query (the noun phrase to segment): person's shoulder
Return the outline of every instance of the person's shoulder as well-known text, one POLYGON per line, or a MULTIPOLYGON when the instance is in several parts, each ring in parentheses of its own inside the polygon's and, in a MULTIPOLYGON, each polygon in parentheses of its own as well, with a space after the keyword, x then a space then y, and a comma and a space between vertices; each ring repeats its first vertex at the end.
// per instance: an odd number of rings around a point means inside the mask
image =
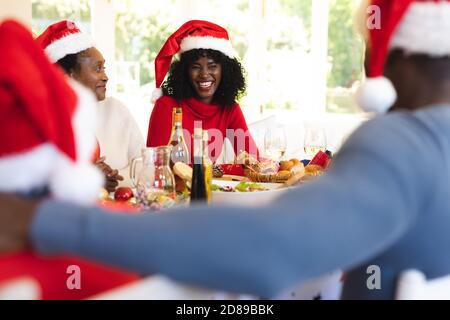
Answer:
POLYGON ((155 103, 153 107, 152 114, 171 113, 173 109, 173 107, 177 106, 177 102, 176 101, 173 97, 167 96, 161 96, 155 103))
POLYGON ((119 99, 115 97, 108 97, 103 101, 100 103, 105 107, 108 112, 115 112, 123 114, 130 114, 130 112, 127 106, 119 99))
POLYGON ((115 97, 109 96, 110 97, 106 97, 105 100, 101 101, 100 104, 103 105, 110 107, 119 108, 123 107, 126 108, 125 104, 119 99, 115 97))
POLYGON ((155 107, 158 106, 167 106, 171 107, 171 108, 177 104, 176 100, 172 97, 170 96, 162 95, 155 103, 155 107))
POLYGON ((445 128, 449 128, 448 124, 450 120, 450 106, 432 106, 414 111, 396 111, 383 115, 374 117, 373 119, 366 122, 360 129, 369 133, 380 131, 393 131, 394 133, 407 132, 416 135, 424 135, 442 127, 438 124, 445 124, 445 128))
POLYGON ((427 124, 432 125, 442 126, 443 125, 445 129, 449 130, 448 124, 450 120, 450 105, 444 104, 440 105, 435 105, 415 111, 414 116, 421 121, 427 124))
POLYGON ((239 112, 237 113, 242 113, 242 111, 241 107, 239 103, 235 101, 233 105, 230 106, 225 108, 225 110, 228 110, 228 112, 233 113, 239 112))
POLYGON ((445 131, 434 121, 429 120, 432 114, 436 117, 437 112, 441 116, 446 114, 450 121, 450 112, 440 112, 426 109, 414 112, 408 111, 397 111, 382 115, 375 116, 373 119, 367 121, 357 128, 347 141, 346 147, 355 147, 362 149, 374 151, 377 150, 383 153, 389 153, 393 155, 400 153, 406 154, 413 150, 417 150, 425 148, 432 149, 436 144, 449 130, 445 131))
POLYGON ((396 137, 399 129, 402 130, 409 125, 404 126, 408 121, 408 115, 403 114, 399 113, 389 113, 391 114, 380 115, 376 115, 372 118, 368 120, 363 122, 353 133, 350 137, 349 141, 352 145, 357 144, 374 144, 374 141, 379 141, 383 139, 387 139, 391 140, 396 137))

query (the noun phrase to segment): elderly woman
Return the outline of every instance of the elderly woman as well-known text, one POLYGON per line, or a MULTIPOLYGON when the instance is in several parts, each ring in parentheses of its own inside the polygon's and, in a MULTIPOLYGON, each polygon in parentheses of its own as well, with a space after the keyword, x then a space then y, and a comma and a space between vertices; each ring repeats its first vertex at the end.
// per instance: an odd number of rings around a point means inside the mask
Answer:
MULTIPOLYGON (((201 121, 203 129, 208 130, 210 137, 214 137, 210 148, 212 160, 217 159, 226 137, 230 140, 236 154, 244 150, 256 156, 258 152, 256 145, 248 130, 247 124, 240 107, 236 99, 245 93, 245 81, 241 64, 235 57, 235 53, 229 41, 227 31, 218 25, 205 21, 195 20, 186 23, 170 36, 155 60, 156 80, 159 98, 156 102, 150 120, 147 141, 147 146, 152 147, 167 144, 170 139, 172 120, 172 110, 175 106, 182 108, 183 116, 183 128, 192 135, 195 121, 201 121), (173 55, 181 53, 179 60, 171 63, 173 55), (167 81, 163 82, 168 70, 169 74, 167 81)), ((189 144, 191 137, 185 137, 189 144)))
POLYGON ((99 102, 97 112, 97 127, 96 134, 102 157, 96 162, 105 174, 107 179, 106 187, 111 193, 118 185, 120 180, 124 180, 120 185, 130 185, 129 176, 129 166, 131 159, 140 155, 140 151, 144 146, 144 140, 134 119, 126 107, 119 101, 113 98, 106 98, 106 86, 108 79, 105 70, 105 60, 99 50, 94 47, 94 43, 89 35, 82 33, 74 23, 69 21, 61 21, 51 25, 36 39, 52 61, 60 66, 72 78, 78 81, 88 88, 92 90, 99 102), (118 169, 112 171, 111 167, 118 169))

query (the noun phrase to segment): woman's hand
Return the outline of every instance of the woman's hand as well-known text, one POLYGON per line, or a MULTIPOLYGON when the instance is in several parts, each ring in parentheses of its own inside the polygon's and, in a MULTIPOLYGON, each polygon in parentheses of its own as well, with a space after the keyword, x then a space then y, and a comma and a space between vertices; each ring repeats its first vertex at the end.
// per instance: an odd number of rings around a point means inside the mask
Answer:
POLYGON ((122 181, 123 177, 122 176, 118 174, 118 170, 113 170, 109 165, 105 163, 105 157, 100 157, 95 163, 95 165, 104 173, 106 180, 104 188, 110 193, 115 191, 119 183, 118 181, 122 181))
POLYGON ((23 250, 27 247, 29 239, 29 234, 33 217, 39 203, 36 201, 22 198, 9 194, 4 194, 0 193, 0 253, 15 252, 23 250))

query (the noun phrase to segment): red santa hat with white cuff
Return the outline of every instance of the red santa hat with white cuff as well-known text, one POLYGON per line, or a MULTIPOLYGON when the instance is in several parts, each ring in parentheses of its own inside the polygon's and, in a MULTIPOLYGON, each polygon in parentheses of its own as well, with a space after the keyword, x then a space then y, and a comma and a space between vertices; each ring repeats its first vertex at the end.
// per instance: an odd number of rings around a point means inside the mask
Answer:
POLYGON ((450 0, 371 0, 362 5, 365 11, 360 22, 367 31, 369 56, 368 77, 358 90, 356 94, 357 103, 367 112, 384 113, 395 103, 397 96, 395 89, 390 80, 383 76, 386 59, 390 51, 396 49, 401 49, 407 54, 425 54, 435 58, 450 56, 450 0))
POLYGON ((162 96, 161 86, 170 67, 174 55, 195 49, 211 49, 219 51, 225 55, 232 59, 237 56, 235 51, 232 46, 226 29, 216 24, 207 21, 199 20, 192 20, 185 23, 169 37, 161 49, 155 60, 155 67, 156 89, 153 93, 152 100, 154 103, 158 98, 162 96))
POLYGON ((63 20, 49 26, 36 40, 40 46, 44 49, 46 53, 52 62, 55 63, 59 60, 70 54, 76 54, 92 47, 94 47, 94 42, 90 35, 82 32, 73 21, 63 20))
POLYGON ((96 147, 95 132, 95 111, 96 101, 91 92, 74 82, 69 84, 66 76, 50 62, 44 52, 36 43, 27 29, 15 21, 9 20, 0 24, 0 41, 3 45, 0 55, 0 137, 0 191, 27 193, 46 188, 54 198, 84 204, 88 204, 94 201, 104 181, 103 174, 89 162, 96 147))

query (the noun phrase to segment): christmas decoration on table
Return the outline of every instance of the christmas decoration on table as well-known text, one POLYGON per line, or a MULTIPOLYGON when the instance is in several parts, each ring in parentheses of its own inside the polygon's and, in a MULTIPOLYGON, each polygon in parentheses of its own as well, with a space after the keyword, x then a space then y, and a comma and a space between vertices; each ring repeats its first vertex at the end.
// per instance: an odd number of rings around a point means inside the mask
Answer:
POLYGON ((120 187, 118 188, 117 188, 114 194, 114 199, 117 201, 126 202, 124 201, 129 201, 134 195, 132 189, 128 187, 120 187))
POLYGON ((223 177, 224 173, 224 172, 223 168, 219 165, 214 165, 213 168, 213 177, 215 178, 219 178, 223 177))

